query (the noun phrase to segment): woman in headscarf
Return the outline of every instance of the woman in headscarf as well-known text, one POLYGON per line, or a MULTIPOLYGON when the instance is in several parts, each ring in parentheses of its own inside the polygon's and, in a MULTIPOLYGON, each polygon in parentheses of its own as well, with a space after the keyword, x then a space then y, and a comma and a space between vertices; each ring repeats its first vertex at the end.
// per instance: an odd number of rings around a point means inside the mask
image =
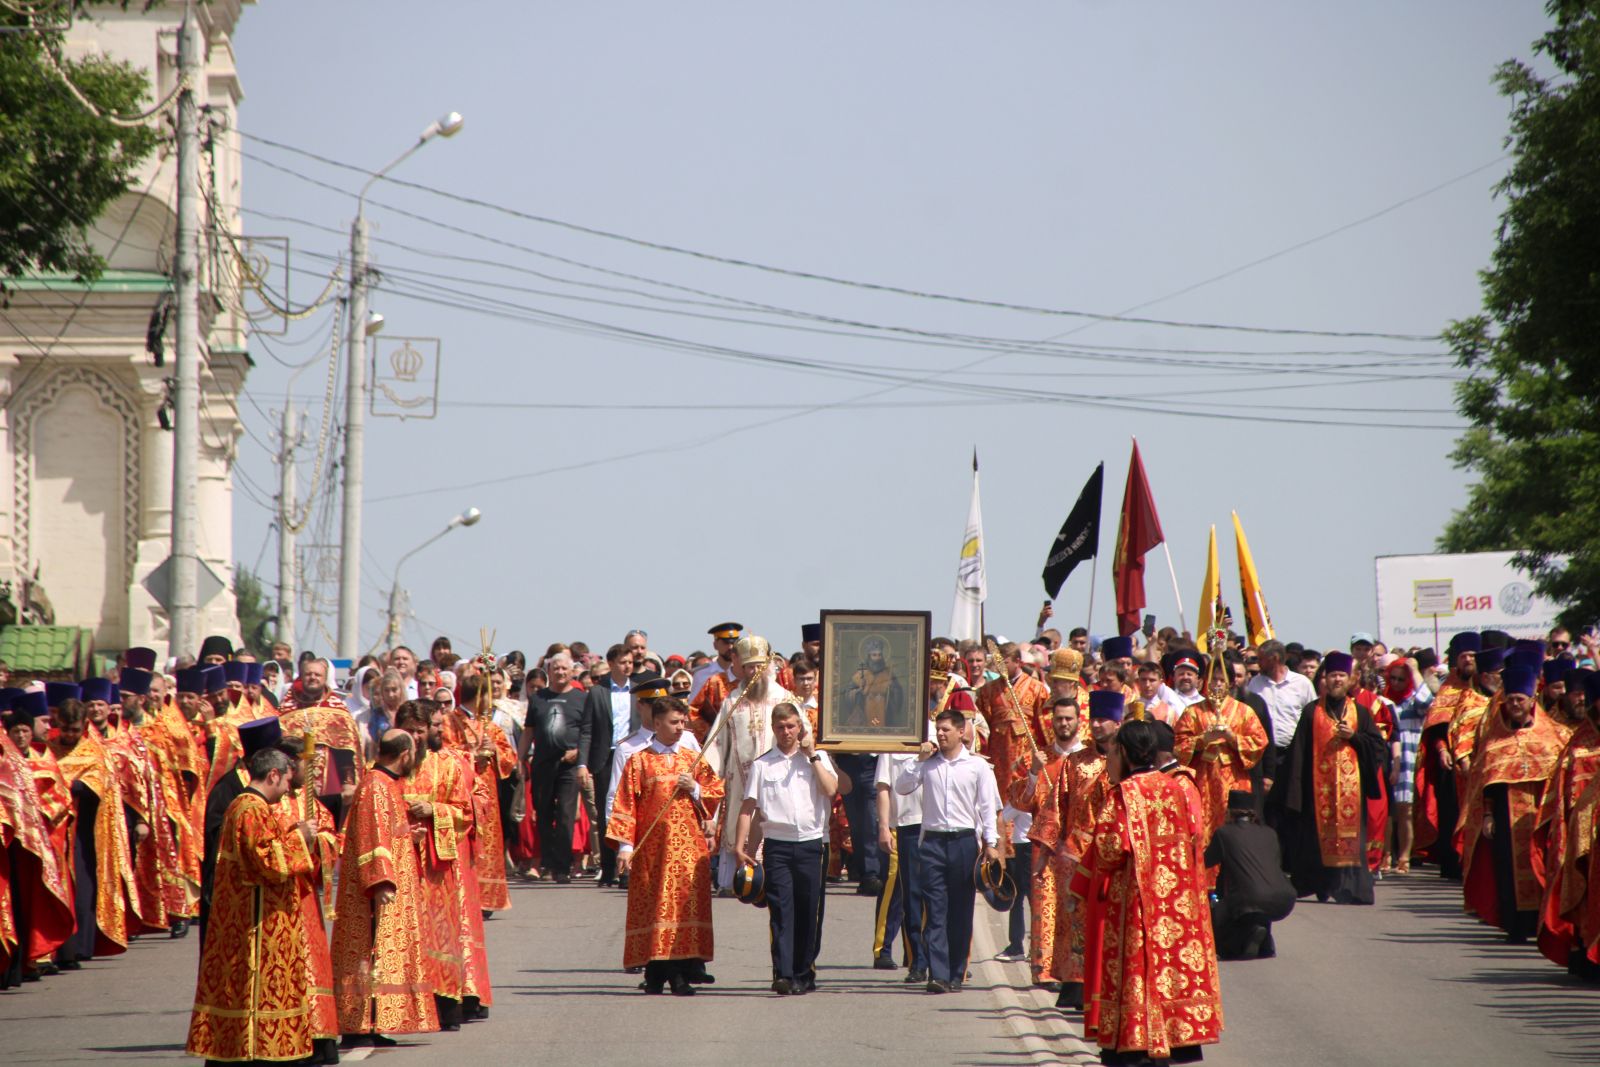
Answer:
POLYGON ((1424 723, 1434 695, 1428 687, 1420 684, 1421 678, 1410 659, 1396 658, 1384 666, 1384 695, 1393 706, 1397 726, 1391 746, 1396 770, 1390 787, 1394 808, 1392 821, 1396 832, 1394 873, 1409 874, 1413 834, 1412 813, 1415 796, 1416 767, 1424 723))

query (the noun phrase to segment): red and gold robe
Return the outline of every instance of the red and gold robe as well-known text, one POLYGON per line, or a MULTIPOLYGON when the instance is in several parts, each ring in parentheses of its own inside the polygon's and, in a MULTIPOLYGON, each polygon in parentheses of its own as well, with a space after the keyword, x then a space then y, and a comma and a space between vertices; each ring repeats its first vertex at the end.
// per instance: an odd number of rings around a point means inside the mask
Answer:
MULTIPOLYGON (((1252 709, 1231 697, 1224 697, 1222 709, 1214 709, 1210 698, 1187 707, 1178 718, 1175 728, 1175 755, 1180 762, 1194 771, 1194 782, 1202 801, 1205 823, 1205 842, 1226 821, 1229 791, 1239 789, 1250 791, 1253 787, 1249 772, 1261 761, 1269 741, 1260 720, 1252 709), (1209 729, 1221 726, 1231 731, 1234 738, 1207 740, 1204 736, 1209 729)), ((1208 868, 1206 874, 1208 888, 1216 884, 1217 868, 1208 868)))
POLYGON ((1111 785, 1106 773, 1107 759, 1092 744, 1066 757, 1051 803, 1041 805, 1042 824, 1037 818, 1030 833, 1030 840, 1048 842, 1056 869, 1056 928, 1051 953, 1051 978, 1066 983, 1083 983, 1085 942, 1084 911, 1066 906, 1072 875, 1092 841, 1096 815, 1109 795, 1111 785))
MULTIPOLYGON (((975 701, 978 710, 987 720, 989 731, 986 753, 992 761, 1001 798, 1008 797, 1019 763, 1026 769, 1035 751, 1048 752, 1051 744, 1050 719, 1050 689, 1041 682, 1024 673, 1008 685, 1005 678, 992 680, 976 692, 975 701)), ((1010 840, 1008 833, 1000 839, 1010 840)))
POLYGON ((57 862, 70 894, 74 883, 73 844, 75 825, 75 812, 70 787, 60 770, 58 762, 48 746, 37 739, 24 754, 28 762, 41 811, 49 826, 49 838, 57 856, 57 862))
POLYGON ((509 910, 511 903, 506 877, 504 835, 500 820, 498 782, 515 774, 517 767, 516 752, 501 728, 458 709, 451 712, 445 740, 474 761, 471 781, 476 870, 482 910, 509 910), (478 758, 477 753, 486 740, 495 754, 485 761, 478 758))
POLYGON ((312 871, 312 857, 299 831, 286 823, 260 793, 248 788, 230 803, 219 838, 218 854, 187 1045, 188 1054, 221 1061, 302 1059, 311 1054, 313 1033, 307 985, 306 932, 301 914, 297 878, 312 871))
POLYGON ((1340 720, 1335 721, 1320 700, 1304 713, 1311 718, 1312 755, 1311 760, 1312 810, 1320 851, 1321 866, 1328 868, 1350 867, 1366 864, 1360 821, 1365 804, 1357 751, 1349 741, 1339 738, 1336 731, 1342 721, 1354 729, 1359 725, 1358 706, 1354 701, 1346 701, 1340 720))
POLYGON ((141 730, 155 769, 166 816, 172 829, 176 865, 169 875, 177 890, 177 904, 169 903, 169 913, 180 918, 192 918, 198 914, 204 845, 204 799, 199 786, 209 778, 209 766, 202 740, 197 741, 196 724, 189 723, 176 708, 165 706, 148 716, 141 730))
POLYGON ((92 921, 96 924, 94 955, 115 955, 126 951, 131 932, 137 932, 140 922, 132 907, 138 896, 122 793, 112 760, 103 743, 86 731, 78 743, 68 751, 52 741, 50 748, 69 787, 83 786, 98 799, 92 831, 95 860, 96 895, 94 916, 77 915, 80 930, 92 921))
POLYGON ((1209 1044, 1220 1040, 1223 1018, 1215 947, 1199 856, 1205 830, 1199 805, 1180 780, 1156 772, 1133 773, 1113 787, 1097 821, 1092 847, 1074 877, 1074 891, 1085 900, 1090 938, 1084 1012, 1085 1037, 1117 1052, 1146 1051, 1150 1058, 1165 1060, 1175 1047, 1209 1044))
POLYGON ((299 741, 308 729, 314 736, 317 748, 326 750, 321 757, 323 780, 315 785, 319 797, 340 796, 345 784, 353 783, 358 787, 366 772, 364 738, 342 698, 329 692, 314 704, 302 706, 291 696, 285 697, 278 713, 284 740, 299 741), (345 754, 348 770, 342 768, 336 752, 345 754))
POLYGON ((690 702, 691 713, 688 728, 702 745, 723 704, 734 688, 734 684, 719 666, 712 674, 690 702))
POLYGON ((456 752, 427 752, 411 777, 403 782, 405 805, 421 803, 432 804, 431 817, 409 819, 417 846, 422 904, 420 911, 425 970, 436 995, 460 1002, 465 985, 459 871, 464 858, 470 862, 470 850, 463 849, 471 823, 472 796, 456 752))
POLYGON ((20 953, 26 962, 49 956, 71 936, 75 926, 71 885, 51 837, 52 821, 41 805, 29 761, 6 736, 0 734, 0 853, 16 842, 15 864, 0 859, 0 972, 6 970, 12 957, 20 953), (27 901, 30 919, 26 944, 12 910, 12 894, 27 901))
POLYGON ((1541 952, 1560 967, 1567 967, 1572 947, 1582 944, 1577 922, 1587 890, 1590 859, 1600 828, 1600 785, 1600 727, 1587 718, 1576 727, 1561 755, 1539 807, 1534 834, 1536 868, 1544 871, 1545 889, 1541 904, 1538 943, 1541 952))
POLYGON ((184 894, 173 827, 167 816, 158 768, 140 727, 132 724, 122 724, 106 745, 117 774, 125 803, 147 827, 147 835, 143 841, 134 840, 132 857, 137 894, 133 908, 140 921, 140 929, 130 929, 130 933, 166 930, 169 924, 169 907, 184 905, 184 894))
POLYGON ((465 753, 451 750, 447 747, 444 751, 457 761, 468 800, 463 811, 469 822, 468 830, 458 835, 459 861, 457 865, 457 886, 461 944, 464 961, 463 994, 465 998, 477 998, 481 1006, 492 1006, 493 999, 485 941, 483 911, 477 871, 478 847, 471 799, 475 794, 473 760, 465 753))
POLYGON ((337 1006, 334 998, 332 963, 322 906, 323 886, 331 880, 341 844, 331 812, 314 796, 290 792, 277 803, 275 812, 286 832, 296 829, 298 823, 307 819, 308 806, 317 827, 315 846, 310 850, 311 871, 295 874, 295 891, 306 944, 306 984, 313 1038, 339 1038, 337 1006))
POLYGON ((1029 900, 1031 919, 1029 953, 1033 979, 1036 983, 1051 981, 1058 917, 1057 900, 1061 873, 1055 852, 1060 839, 1060 822, 1056 799, 1067 756, 1052 746, 1050 757, 1036 779, 1023 778, 1013 783, 1013 791, 1009 800, 1012 806, 1032 815, 1027 839, 1035 844, 1036 857, 1041 851, 1048 853, 1046 860, 1033 860, 1040 873, 1030 879, 1029 900))
POLYGON ((618 787, 606 835, 620 847, 633 847, 624 941, 624 967, 640 967, 654 960, 713 959, 713 944, 708 845, 701 824, 723 798, 725 786, 693 751, 681 745, 669 753, 655 742, 629 759, 618 787), (676 791, 679 773, 691 773, 700 787, 698 802, 676 791))
POLYGON ((1477 746, 1466 785, 1466 804, 1461 821, 1464 901, 1466 909, 1490 925, 1507 927, 1513 918, 1502 914, 1495 882, 1493 852, 1482 835, 1484 816, 1492 810, 1485 791, 1494 786, 1504 785, 1511 826, 1495 825, 1494 835, 1509 835, 1513 868, 1515 911, 1537 911, 1542 904, 1543 883, 1534 863, 1533 838, 1541 797, 1556 768, 1566 739, 1564 731, 1535 706, 1532 723, 1523 729, 1513 729, 1499 701, 1477 746))
POLYGON ((419 933, 423 925, 417 855, 402 794, 403 781, 377 767, 358 784, 345 824, 336 910, 331 946, 334 968, 334 985, 341 1034, 435 1032, 439 1026, 419 933), (388 905, 376 906, 371 897, 383 885, 395 888, 394 898, 388 905))

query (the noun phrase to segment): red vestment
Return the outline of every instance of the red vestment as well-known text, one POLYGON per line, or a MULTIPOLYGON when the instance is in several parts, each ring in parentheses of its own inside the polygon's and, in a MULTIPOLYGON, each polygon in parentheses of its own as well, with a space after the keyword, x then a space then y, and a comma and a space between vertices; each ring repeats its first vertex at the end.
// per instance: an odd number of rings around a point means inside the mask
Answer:
POLYGON ((336 912, 331 945, 340 1033, 413 1033, 439 1030, 438 1016, 423 960, 421 901, 417 855, 402 794, 403 781, 377 767, 358 785, 345 822, 336 912), (373 903, 374 892, 385 886, 394 888, 394 899, 384 906, 373 903))
POLYGON ((606 836, 621 846, 633 847, 624 942, 624 967, 640 967, 654 960, 713 959, 713 943, 708 846, 701 822, 724 796, 724 783, 706 767, 699 754, 684 747, 665 753, 653 744, 628 759, 614 801, 606 836), (691 773, 700 787, 699 802, 677 791, 680 773, 691 773))
POLYGON ((1074 878, 1075 888, 1085 900, 1091 949, 1085 991, 1085 1036, 1117 1052, 1145 1051, 1152 1059, 1167 1059, 1175 1047, 1216 1043, 1220 1038, 1223 1020, 1214 942, 1199 856, 1204 830, 1198 797, 1178 778, 1142 771, 1113 786, 1098 819, 1092 846, 1074 878))

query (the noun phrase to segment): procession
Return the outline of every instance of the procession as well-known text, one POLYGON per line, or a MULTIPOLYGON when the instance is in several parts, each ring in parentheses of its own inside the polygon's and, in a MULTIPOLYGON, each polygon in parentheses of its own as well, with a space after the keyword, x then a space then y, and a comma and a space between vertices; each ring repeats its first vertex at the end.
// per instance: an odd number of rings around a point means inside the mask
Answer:
POLYGON ((475 4, 468 19, 419 0, 0 0, 0 553, 0 1048, 8 1064, 580 1063, 1301 1067, 1591 1062, 1600 1039, 1600 347, 1600 171, 1600 0, 1419 0, 1413 5, 993 5, 475 4))
POLYGON ((1438 877, 1460 882, 1462 908, 1586 983, 1600 982, 1600 878, 1592 877, 1600 738, 1600 637, 1554 629, 1544 641, 1461 631, 1445 650, 1391 650, 1364 633, 1325 653, 1231 632, 1219 619, 1205 654, 1179 633, 1090 638, 1044 626, 1027 642, 934 637, 918 662, 897 661, 880 635, 847 650, 848 675, 829 671, 830 634, 862 613, 800 625, 790 657, 733 621, 709 628, 709 651, 660 654, 637 628, 599 654, 580 643, 553 643, 528 667, 523 653, 457 655, 442 637, 423 659, 402 645, 357 666, 347 689, 329 688, 328 660, 275 644, 264 663, 219 635, 163 670, 149 649, 128 650, 114 676, 3 689, 7 895, 0 899, 6 986, 64 982, 87 961, 120 956, 135 938, 201 941, 187 1051, 213 1062, 338 1062, 342 1050, 491 1020, 490 918, 510 907, 507 882, 581 880, 625 895, 619 968, 638 977, 641 995, 718 993, 712 898, 729 897, 767 912, 774 997, 827 990, 830 962, 866 957, 912 992, 960 995, 971 976, 974 912, 1004 911, 1011 941, 995 959, 1026 964, 1024 982, 1048 991, 1106 1063, 1193 1062, 1225 1035, 1218 962, 1273 959, 1274 925, 1292 921, 1297 901, 1369 906, 1384 879, 1438 877), (880 916, 872 945, 825 943, 821 923, 829 885, 850 882, 880 916), (850 731, 891 727, 901 685, 924 706, 902 751, 828 753, 850 731), (830 714, 828 681, 846 696, 830 714))

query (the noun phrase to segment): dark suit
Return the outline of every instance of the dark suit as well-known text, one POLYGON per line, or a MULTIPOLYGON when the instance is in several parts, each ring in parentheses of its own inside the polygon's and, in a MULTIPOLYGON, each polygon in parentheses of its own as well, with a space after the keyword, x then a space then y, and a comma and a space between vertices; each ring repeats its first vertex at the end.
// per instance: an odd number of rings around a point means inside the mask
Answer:
MULTIPOLYGON (((614 725, 611 681, 610 677, 588 690, 581 719, 578 764, 588 769, 593 779, 594 796, 599 820, 604 823, 609 813, 603 808, 613 773, 619 773, 621 768, 613 768, 614 725)), ((601 844, 601 883, 608 884, 615 879, 616 852, 607 841, 602 824, 599 835, 601 844)), ((630 712, 625 737, 637 731, 641 724, 637 701, 630 701, 630 712)))
POLYGON ((577 762, 566 763, 561 760, 567 751, 577 750, 582 760, 581 734, 587 697, 584 691, 570 688, 558 694, 546 688, 538 691, 530 701, 526 728, 533 730, 533 753, 531 777, 541 854, 540 865, 560 883, 569 879, 571 870, 573 829, 579 797, 577 762))

